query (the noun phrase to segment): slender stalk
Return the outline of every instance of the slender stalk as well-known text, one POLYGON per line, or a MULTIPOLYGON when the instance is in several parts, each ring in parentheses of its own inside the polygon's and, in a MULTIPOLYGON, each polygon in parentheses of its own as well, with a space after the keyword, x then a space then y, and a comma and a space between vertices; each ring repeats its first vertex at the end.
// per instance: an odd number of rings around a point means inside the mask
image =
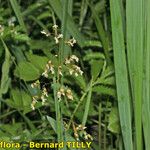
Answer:
POLYGON ((57 89, 58 91, 57 87, 56 78, 54 75, 53 79, 54 89, 54 94, 55 106, 56 116, 56 120, 57 134, 57 139, 59 143, 62 139, 62 131, 61 128, 62 130, 61 125, 61 120, 60 107, 58 106, 60 106, 57 96, 57 89))
POLYGON ((59 52, 60 61, 61 65, 64 58, 64 55, 65 43, 67 31, 67 21, 68 7, 68 0, 64 0, 63 3, 62 7, 63 9, 62 23, 61 28, 62 31, 61 31, 63 35, 63 39, 61 41, 59 52))
POLYGON ((99 150, 101 150, 101 118, 102 106, 100 102, 99 105, 99 124, 98 122, 99 128, 99 150))

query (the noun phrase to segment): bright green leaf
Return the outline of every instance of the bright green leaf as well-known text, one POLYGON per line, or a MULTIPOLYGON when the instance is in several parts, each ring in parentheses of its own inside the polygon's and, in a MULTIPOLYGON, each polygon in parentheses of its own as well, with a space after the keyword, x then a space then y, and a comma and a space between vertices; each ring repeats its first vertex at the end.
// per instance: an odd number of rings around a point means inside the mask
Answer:
POLYGON ((15 75, 15 76, 19 77, 19 78, 24 80, 25 81, 31 81, 36 79, 40 77, 40 73, 38 69, 32 64, 28 62, 20 62, 16 68, 14 73, 15 75))

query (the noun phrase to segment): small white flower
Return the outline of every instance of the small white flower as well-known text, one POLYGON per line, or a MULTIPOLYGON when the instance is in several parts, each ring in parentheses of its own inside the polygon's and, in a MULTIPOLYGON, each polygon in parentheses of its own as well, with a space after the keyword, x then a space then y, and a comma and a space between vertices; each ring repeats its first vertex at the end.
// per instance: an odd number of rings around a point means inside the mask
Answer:
POLYGON ((34 110, 35 110, 35 107, 32 103, 31 105, 31 109, 34 110))
POLYGON ((34 84, 32 82, 31 87, 34 88, 34 84))
POLYGON ((69 46, 73 47, 76 42, 77 41, 73 38, 71 39, 66 42, 69 46))
POLYGON ((42 76, 46 77, 47 79, 48 77, 48 73, 46 69, 42 74, 42 76))
POLYGON ((56 37, 59 39, 63 38, 63 34, 60 34, 56 37))
POLYGON ((58 90, 57 95, 58 99, 61 99, 61 92, 59 91, 58 90))
POLYGON ((41 34, 46 34, 46 32, 47 31, 43 30, 42 29, 41 34))
POLYGON ((37 102, 38 96, 33 96, 32 98, 33 102, 32 100, 33 103, 37 103, 38 101, 37 102))
POLYGON ((61 90, 60 91, 63 96, 65 96, 65 91, 63 87, 59 89, 61 90))
POLYGON ((56 37, 54 37, 56 45, 57 43, 58 45, 59 41, 57 37, 56 37))
POLYGON ((38 79, 37 81, 31 84, 32 89, 33 88, 41 86, 40 85, 40 83, 38 79))
POLYGON ((78 75, 78 73, 76 71, 75 74, 76 78, 78 75))
POLYGON ((69 89, 67 89, 66 94, 67 98, 71 100, 73 100, 73 95, 71 90, 69 89))
POLYGON ((64 37, 62 36, 64 35, 60 34, 59 35, 54 37, 56 45, 57 44, 59 43, 59 39, 62 39, 64 37))
POLYGON ((73 44, 75 44, 76 43, 76 39, 75 41, 74 36, 72 40, 73 44))
POLYGON ((33 95, 32 100, 31 106, 32 110, 35 110, 35 105, 37 102, 38 96, 34 96, 33 95))
POLYGON ((77 63, 79 60, 79 59, 76 55, 72 55, 70 58, 72 59, 70 60, 75 60, 77 63))
POLYGON ((59 99, 61 99, 61 96, 65 96, 65 91, 63 87, 62 88, 61 87, 57 93, 58 100, 59 99))
POLYGON ((54 74, 55 72, 53 66, 51 66, 50 69, 51 73, 54 74))
POLYGON ((79 72, 81 76, 83 75, 83 71, 81 69, 79 72))
POLYGON ((62 71, 62 67, 60 65, 58 68, 58 74, 62 76, 63 76, 62 71))
POLYGON ((53 27, 55 29, 59 28, 58 27, 58 25, 54 24, 53 27))
POLYGON ((41 96, 42 104, 43 105, 44 105, 47 99, 44 97, 44 95, 41 96))
POLYGON ((47 97, 48 97, 48 93, 46 88, 43 88, 43 95, 47 97))
POLYGON ((47 37, 50 36, 50 33, 45 31, 46 30, 42 30, 41 33, 42 34, 46 35, 47 37))
POLYGON ((78 72, 81 76, 83 73, 83 72, 80 68, 79 66, 75 65, 73 65, 74 68, 77 74, 78 72))
POLYGON ((73 69, 69 69, 70 76, 71 75, 75 72, 74 71, 73 69))
POLYGON ((88 127, 86 127, 82 125, 78 125, 78 127, 76 127, 76 130, 78 130, 82 131, 86 129, 88 127))
POLYGON ((65 63, 66 65, 71 63, 70 59, 65 59, 65 63))

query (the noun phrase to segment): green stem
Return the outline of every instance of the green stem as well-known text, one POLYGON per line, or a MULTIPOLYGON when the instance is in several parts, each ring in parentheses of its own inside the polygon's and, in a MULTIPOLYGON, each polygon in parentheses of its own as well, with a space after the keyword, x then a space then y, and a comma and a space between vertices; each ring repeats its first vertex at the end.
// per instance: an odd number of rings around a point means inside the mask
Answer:
POLYGON ((99 150, 101 150, 101 118, 102 106, 100 102, 99 105, 99 124, 98 122, 99 128, 99 150))
POLYGON ((62 25, 61 28, 63 36, 63 38, 60 45, 59 52, 59 57, 60 63, 62 66, 62 62, 64 58, 64 52, 65 46, 65 42, 67 30, 67 19, 68 5, 68 0, 64 0, 63 3, 63 14, 62 19, 63 17, 62 21, 62 25))
POLYGON ((60 106, 57 96, 57 87, 56 78, 54 75, 53 79, 54 89, 54 94, 55 106, 56 116, 56 120, 57 134, 57 138, 58 142, 60 142, 62 138, 61 134, 62 136, 61 132, 62 134, 61 126, 61 117, 60 110, 60 106))

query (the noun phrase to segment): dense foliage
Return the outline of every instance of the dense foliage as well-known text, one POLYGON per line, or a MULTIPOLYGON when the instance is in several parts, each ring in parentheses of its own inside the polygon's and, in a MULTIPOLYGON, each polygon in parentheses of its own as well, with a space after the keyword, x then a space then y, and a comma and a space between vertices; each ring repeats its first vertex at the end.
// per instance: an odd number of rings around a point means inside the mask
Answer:
MULTIPOLYGON (((15 141, 19 142, 38 141, 85 141, 89 140, 92 141, 91 149, 95 150, 120 149, 132 150, 134 143, 140 143, 140 137, 142 140, 142 135, 136 133, 142 133, 142 127, 137 125, 137 121, 142 124, 141 117, 136 117, 142 114, 140 99, 140 94, 136 96, 135 92, 136 90, 140 93, 142 89, 136 89, 135 87, 142 87, 140 80, 141 74, 132 82, 132 64, 136 62, 132 60, 133 53, 129 51, 128 59, 125 51, 127 42, 127 49, 130 50, 128 38, 126 42, 126 32, 129 32, 131 26, 129 24, 133 18, 127 18, 127 31, 125 29, 125 13, 124 5, 119 0, 115 0, 109 4, 109 0, 73 0, 32 0, 28 1, 18 0, 10 0, 4 1, 0 0, 0 62, 1 66, 0 87, 0 141, 15 141), (135 120, 131 121, 132 117, 132 109, 134 114, 135 120), (132 136, 137 138, 133 138, 137 142, 132 142, 132 136), (134 98, 138 99, 137 104, 134 98), (134 126, 136 130, 134 134, 134 126)), ((136 58, 140 60, 140 51, 136 58)), ((141 67, 137 72, 143 72, 141 67)), ((129 8, 129 1, 126 6, 129 8)), ((139 65, 143 62, 139 61, 139 65)), ((138 34, 132 34, 138 36, 138 34)))

